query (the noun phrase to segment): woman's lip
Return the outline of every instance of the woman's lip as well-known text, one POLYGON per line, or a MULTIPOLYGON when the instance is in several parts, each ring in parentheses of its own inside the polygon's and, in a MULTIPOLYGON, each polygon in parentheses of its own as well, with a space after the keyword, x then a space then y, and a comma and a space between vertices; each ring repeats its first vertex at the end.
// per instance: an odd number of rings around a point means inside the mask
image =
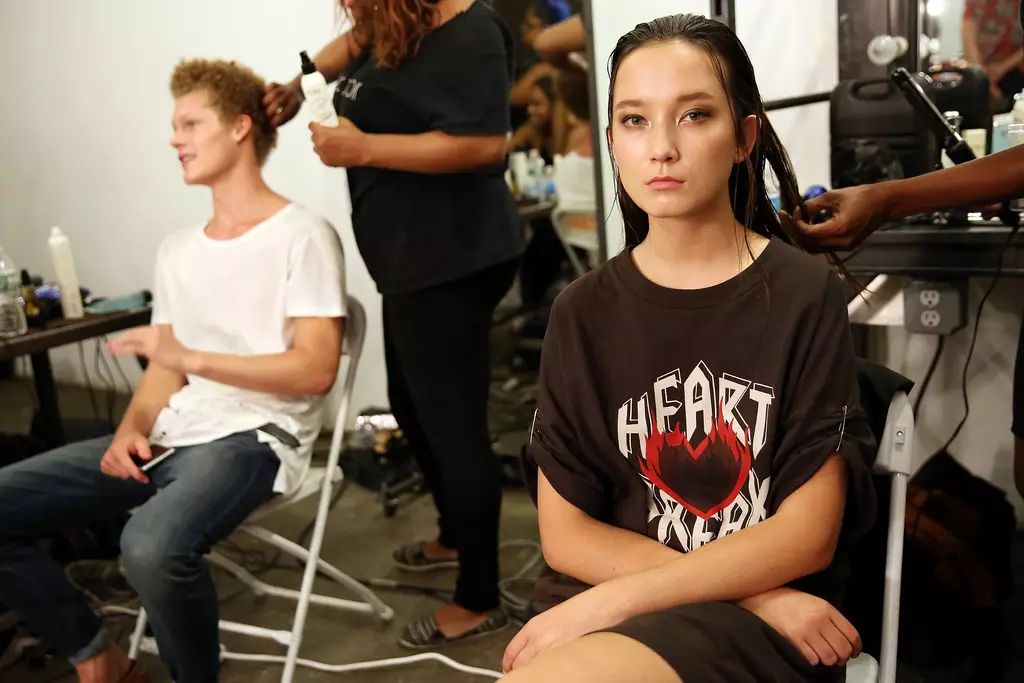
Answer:
POLYGON ((651 189, 660 190, 674 189, 681 186, 684 182, 674 179, 655 179, 647 183, 651 189))

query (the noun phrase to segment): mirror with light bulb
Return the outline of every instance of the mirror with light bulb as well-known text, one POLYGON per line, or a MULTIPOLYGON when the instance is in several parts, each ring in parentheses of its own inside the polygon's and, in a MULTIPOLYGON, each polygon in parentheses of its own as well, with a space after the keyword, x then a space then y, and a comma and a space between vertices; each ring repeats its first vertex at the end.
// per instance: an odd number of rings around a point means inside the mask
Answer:
MULTIPOLYGON (((895 70, 902 67, 919 79, 924 90, 948 123, 958 130, 977 157, 1001 150, 1013 143, 1009 134, 1011 125, 1024 122, 1024 99, 1019 96, 1024 88, 1024 56, 1020 18, 1020 0, 837 0, 838 18, 839 81, 873 80, 886 81, 895 70), (1017 102, 1017 118, 1011 113, 1017 102)), ((948 166, 950 161, 943 156, 941 163, 948 166)))

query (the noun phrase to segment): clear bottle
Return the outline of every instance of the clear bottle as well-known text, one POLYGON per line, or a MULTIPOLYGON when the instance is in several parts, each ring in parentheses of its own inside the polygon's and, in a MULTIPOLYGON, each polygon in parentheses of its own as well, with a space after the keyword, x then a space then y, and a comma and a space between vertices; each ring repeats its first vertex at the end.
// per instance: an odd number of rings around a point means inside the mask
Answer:
POLYGON ((27 322, 24 311, 24 306, 21 295, 21 274, 4 250, 0 245, 0 338, 11 338, 27 332, 27 322))
POLYGON ((525 194, 531 199, 537 201, 542 200, 544 189, 544 162, 538 149, 531 149, 528 154, 527 169, 529 183, 525 194))

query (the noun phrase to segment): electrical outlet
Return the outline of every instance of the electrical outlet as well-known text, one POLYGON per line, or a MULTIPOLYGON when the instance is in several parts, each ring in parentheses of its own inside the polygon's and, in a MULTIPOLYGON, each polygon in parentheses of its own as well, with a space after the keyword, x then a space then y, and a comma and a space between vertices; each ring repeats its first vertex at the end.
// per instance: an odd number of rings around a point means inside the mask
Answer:
POLYGON ((942 321, 940 313, 934 310, 924 310, 920 316, 921 324, 930 329, 935 329, 940 326, 942 321))
POLYGON ((950 334, 962 328, 966 323, 966 280, 956 280, 954 281, 912 281, 907 284, 904 291, 904 325, 909 332, 942 335, 950 334))

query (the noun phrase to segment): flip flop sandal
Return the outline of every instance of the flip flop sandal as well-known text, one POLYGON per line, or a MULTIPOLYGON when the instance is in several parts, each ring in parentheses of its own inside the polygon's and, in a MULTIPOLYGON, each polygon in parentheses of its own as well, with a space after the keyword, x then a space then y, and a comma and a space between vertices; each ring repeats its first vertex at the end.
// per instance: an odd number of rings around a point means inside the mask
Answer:
POLYGON ((393 552, 392 559, 396 566, 404 571, 417 572, 423 572, 444 569, 457 569, 459 565, 458 560, 446 559, 434 559, 426 557, 423 551, 421 542, 412 542, 400 547, 393 552))
POLYGON ((417 650, 431 649, 488 635, 502 631, 509 625, 509 619, 502 611, 496 610, 479 626, 455 638, 448 638, 440 631, 434 615, 427 616, 406 626, 399 637, 399 644, 406 649, 417 650))

